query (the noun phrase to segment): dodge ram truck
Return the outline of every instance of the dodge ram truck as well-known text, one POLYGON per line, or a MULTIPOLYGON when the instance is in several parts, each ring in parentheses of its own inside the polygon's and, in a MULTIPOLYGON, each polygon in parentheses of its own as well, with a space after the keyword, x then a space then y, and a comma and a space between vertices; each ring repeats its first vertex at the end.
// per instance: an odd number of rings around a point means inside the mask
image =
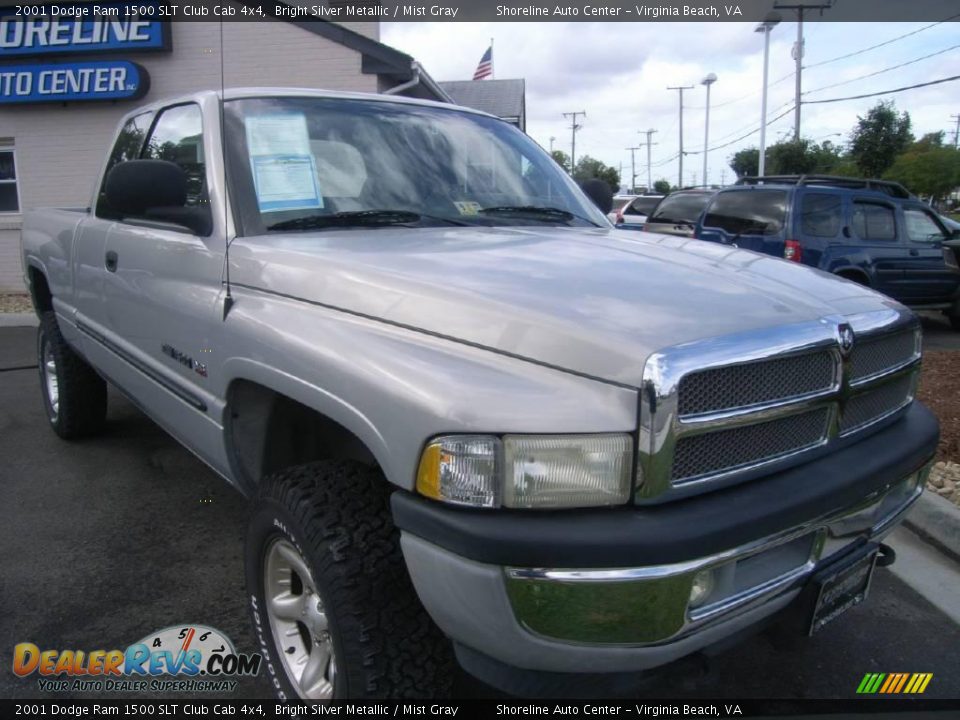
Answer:
POLYGON ((939 435, 937 420, 915 397, 921 362, 921 328, 910 310, 867 288, 781 259, 686 238, 618 232, 541 147, 507 122, 467 108, 389 96, 273 88, 204 92, 142 107, 123 118, 87 208, 28 212, 22 233, 23 266, 40 323, 37 346, 43 403, 53 431, 70 441, 105 429, 109 383, 252 502, 245 548, 247 600, 270 682, 280 698, 398 697, 449 693, 456 664, 487 683, 514 694, 623 691, 649 670, 731 642, 772 622, 800 634, 814 633, 865 598, 873 571, 895 557, 882 541, 921 493, 939 435))

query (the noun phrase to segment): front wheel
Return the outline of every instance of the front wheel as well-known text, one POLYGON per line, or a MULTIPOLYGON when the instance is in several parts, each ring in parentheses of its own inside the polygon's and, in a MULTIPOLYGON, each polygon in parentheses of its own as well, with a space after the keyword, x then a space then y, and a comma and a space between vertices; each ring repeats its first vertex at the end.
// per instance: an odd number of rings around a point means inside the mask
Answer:
POLYGON ((66 342, 60 332, 55 313, 49 310, 41 314, 37 340, 38 363, 44 404, 51 427, 63 439, 74 439, 95 434, 102 430, 105 423, 107 408, 107 384, 66 342))
POLYGON ((283 470, 264 479, 251 516, 245 552, 246 579, 254 626, 275 693, 282 699, 312 699, 436 697, 448 694, 453 669, 451 645, 422 608, 408 575, 390 513, 388 483, 379 472, 358 463, 341 461, 315 463, 283 470))

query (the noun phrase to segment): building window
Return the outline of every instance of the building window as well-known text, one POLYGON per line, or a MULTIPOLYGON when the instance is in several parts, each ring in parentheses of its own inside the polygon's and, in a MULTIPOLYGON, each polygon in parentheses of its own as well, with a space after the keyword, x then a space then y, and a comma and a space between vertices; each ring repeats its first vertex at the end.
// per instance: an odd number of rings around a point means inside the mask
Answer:
POLYGON ((11 146, 0 146, 0 213, 19 213, 20 207, 18 192, 14 151, 11 146))

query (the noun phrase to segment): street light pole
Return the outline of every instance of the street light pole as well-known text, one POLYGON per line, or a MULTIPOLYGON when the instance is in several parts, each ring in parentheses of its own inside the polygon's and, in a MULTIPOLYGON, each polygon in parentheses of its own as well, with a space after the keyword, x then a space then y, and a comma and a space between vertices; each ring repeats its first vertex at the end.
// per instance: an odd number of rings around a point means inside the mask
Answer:
POLYGON ((762 32, 764 37, 763 80, 761 108, 761 124, 760 129, 759 152, 758 175, 763 177, 765 169, 765 163, 767 112, 768 78, 769 46, 770 31, 781 21, 781 16, 775 12, 769 12, 762 23, 756 25, 755 32, 762 32))
POLYGON ((701 82, 706 88, 706 103, 705 126, 705 135, 703 157, 703 183, 704 187, 708 187, 708 162, 709 140, 710 99, 710 95, 711 85, 717 80, 717 76, 713 73, 709 73, 701 82))
POLYGON ((555 136, 551 136, 549 139, 550 147, 551 156, 554 150, 554 141, 556 140, 555 136))

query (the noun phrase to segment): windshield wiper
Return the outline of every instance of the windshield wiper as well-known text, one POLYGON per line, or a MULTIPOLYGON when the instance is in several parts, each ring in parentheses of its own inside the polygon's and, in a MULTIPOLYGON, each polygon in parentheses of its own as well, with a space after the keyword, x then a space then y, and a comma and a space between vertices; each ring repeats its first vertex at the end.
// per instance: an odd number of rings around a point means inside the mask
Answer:
POLYGON ((498 215, 521 215, 532 216, 538 219, 553 220, 559 220, 566 222, 576 219, 583 221, 595 226, 597 225, 588 219, 560 208, 545 206, 526 205, 522 206, 512 206, 507 205, 482 208, 478 212, 485 214, 498 215))
POLYGON ((424 219, 434 220, 465 227, 468 223, 445 217, 428 215, 404 210, 372 209, 371 210, 345 211, 328 214, 317 214, 281 221, 268 226, 266 230, 300 230, 319 229, 331 227, 383 227, 395 225, 405 225, 419 222, 424 219))

